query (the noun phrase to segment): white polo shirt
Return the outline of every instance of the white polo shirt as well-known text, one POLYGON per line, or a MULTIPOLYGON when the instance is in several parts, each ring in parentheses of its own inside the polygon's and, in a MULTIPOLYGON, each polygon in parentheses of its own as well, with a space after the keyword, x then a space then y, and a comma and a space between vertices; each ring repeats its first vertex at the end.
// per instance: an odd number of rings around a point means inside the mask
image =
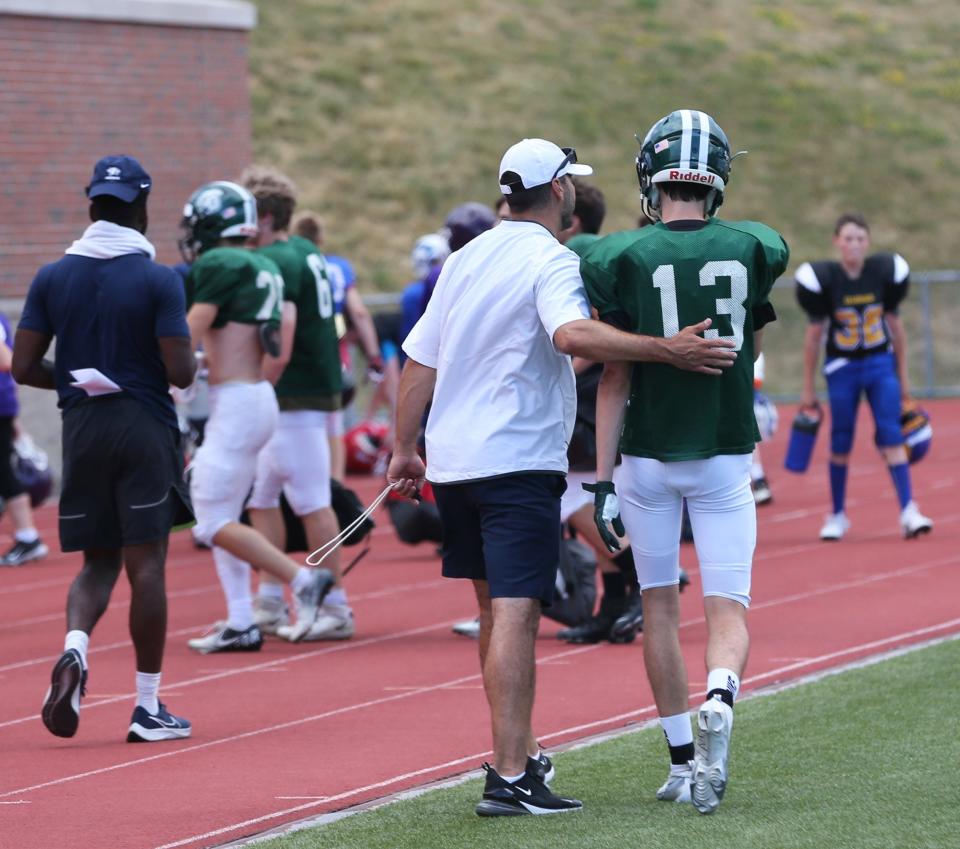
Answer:
POLYGON ((579 271, 579 258, 540 224, 505 220, 448 257, 426 311, 402 345, 410 359, 437 370, 437 381, 426 429, 427 477, 433 483, 463 482, 523 471, 567 472, 566 454, 576 412, 575 380, 570 358, 554 349, 553 335, 561 325, 591 316, 579 271))

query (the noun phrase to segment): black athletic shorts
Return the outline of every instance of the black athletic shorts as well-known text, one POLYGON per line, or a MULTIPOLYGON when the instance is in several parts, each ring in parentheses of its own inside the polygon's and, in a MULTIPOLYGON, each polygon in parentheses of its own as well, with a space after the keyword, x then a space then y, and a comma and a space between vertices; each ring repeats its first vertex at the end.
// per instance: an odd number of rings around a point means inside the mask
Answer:
POLYGON ((183 462, 178 431, 162 422, 141 403, 127 396, 107 396, 87 400, 66 411, 63 422, 63 478, 59 509, 59 528, 62 551, 73 551, 126 546, 160 541, 168 536, 170 528, 194 521, 187 485, 183 476, 183 462))
POLYGON ((23 486, 13 469, 13 417, 7 416, 0 416, 0 497, 6 501, 25 493, 23 486))
POLYGON ((442 574, 446 577, 488 581, 490 598, 533 598, 548 606, 553 598, 559 558, 560 526, 560 499, 566 488, 566 478, 558 473, 535 473, 514 474, 472 482, 433 485, 442 527, 442 574))

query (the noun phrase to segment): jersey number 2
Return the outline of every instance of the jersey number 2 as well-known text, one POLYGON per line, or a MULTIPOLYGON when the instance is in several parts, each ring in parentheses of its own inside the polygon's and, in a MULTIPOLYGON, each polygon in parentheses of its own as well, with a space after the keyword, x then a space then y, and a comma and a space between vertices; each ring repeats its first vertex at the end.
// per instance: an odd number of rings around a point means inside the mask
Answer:
MULTIPOLYGON (((718 315, 729 315, 733 332, 732 336, 721 336, 719 330, 712 328, 705 331, 704 336, 709 339, 716 338, 732 339, 735 343, 735 350, 739 351, 742 347, 746 311, 744 304, 748 297, 748 279, 746 266, 735 260, 707 262, 698 273, 700 286, 714 286, 718 277, 730 278, 730 298, 716 298, 716 310, 718 315)), ((660 292, 664 336, 668 338, 678 334, 680 329, 677 302, 675 271, 673 265, 659 265, 653 275, 653 284, 660 292)))
POLYGON ((259 272, 256 279, 257 288, 266 290, 263 303, 255 318, 259 321, 269 321, 274 318, 274 312, 283 292, 283 279, 278 275, 265 270, 259 272))

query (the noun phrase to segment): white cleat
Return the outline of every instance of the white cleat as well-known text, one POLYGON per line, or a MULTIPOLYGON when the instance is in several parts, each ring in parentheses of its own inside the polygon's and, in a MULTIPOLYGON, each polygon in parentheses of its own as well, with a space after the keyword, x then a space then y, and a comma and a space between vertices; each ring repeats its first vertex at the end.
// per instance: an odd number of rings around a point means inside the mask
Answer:
POLYGON ((696 810, 703 815, 713 813, 718 807, 724 795, 727 783, 727 765, 733 720, 733 710, 717 696, 705 702, 698 712, 698 733, 695 746, 695 755, 691 787, 691 800, 696 810))
POLYGON ((299 642, 346 640, 354 636, 355 628, 353 614, 351 608, 345 605, 324 604, 320 608, 316 619, 303 635, 294 640, 292 636, 293 628, 289 626, 280 626, 277 631, 277 636, 299 642))
POLYGON ((824 541, 840 541, 850 526, 850 523, 844 512, 839 513, 831 514, 827 516, 820 532, 820 539, 824 541))
POLYGON ((691 785, 693 774, 694 761, 689 761, 685 766, 675 765, 671 767, 670 773, 666 781, 656 792, 656 798, 661 801, 670 801, 687 804, 691 803, 691 785))
POLYGON ((293 642, 297 642, 303 639, 316 621, 319 615, 321 606, 326 595, 335 586, 335 579, 330 570, 322 567, 315 569, 310 583, 294 594, 297 614, 295 624, 279 627, 276 634, 293 642))
POLYGON ((900 523, 902 534, 905 539, 912 539, 917 537, 922 534, 928 533, 932 530, 933 524, 931 519, 921 514, 918 507, 914 501, 910 501, 902 511, 900 517, 900 523))
POLYGON ((289 625, 289 609, 284 600, 274 598, 257 596, 254 600, 254 619, 263 634, 276 635, 280 627, 289 625))

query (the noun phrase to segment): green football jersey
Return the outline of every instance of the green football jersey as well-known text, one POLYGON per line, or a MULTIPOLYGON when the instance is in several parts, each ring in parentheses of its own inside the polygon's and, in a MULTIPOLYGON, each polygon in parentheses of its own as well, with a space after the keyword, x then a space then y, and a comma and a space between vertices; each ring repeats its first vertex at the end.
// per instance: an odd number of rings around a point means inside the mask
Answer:
POLYGON ((777 232, 759 223, 710 220, 703 222, 676 222, 673 229, 662 223, 605 237, 590 247, 580 266, 589 299, 602 319, 635 333, 666 338, 708 317, 714 321, 706 335, 734 340, 738 354, 735 364, 718 376, 700 374, 657 363, 635 362, 620 449, 623 454, 654 458, 666 462, 707 458, 720 454, 750 454, 759 438, 753 410, 754 331, 776 317, 768 297, 775 280, 786 268, 790 250, 777 232))
POLYGON ((284 281, 284 287, 283 300, 298 303, 300 297, 303 272, 303 261, 301 256, 289 241, 277 241, 272 244, 257 248, 256 253, 267 257, 273 261, 279 268, 284 281))
POLYGON ((281 410, 313 409, 332 411, 341 407, 342 372, 332 290, 324 257, 309 240, 293 235, 286 244, 299 259, 299 280, 297 305, 297 322, 291 359, 277 384, 276 389, 281 410))
POLYGON ((231 322, 252 324, 271 323, 279 326, 281 301, 283 297, 284 282, 277 265, 266 257, 241 247, 217 247, 204 252, 192 265, 187 279, 187 295, 189 304, 198 303, 215 304, 219 311, 211 327, 220 328, 231 322))
POLYGON ((601 238, 598 234, 586 233, 580 233, 569 238, 564 244, 567 248, 571 250, 579 256, 583 257, 589 248, 597 241, 601 238))

